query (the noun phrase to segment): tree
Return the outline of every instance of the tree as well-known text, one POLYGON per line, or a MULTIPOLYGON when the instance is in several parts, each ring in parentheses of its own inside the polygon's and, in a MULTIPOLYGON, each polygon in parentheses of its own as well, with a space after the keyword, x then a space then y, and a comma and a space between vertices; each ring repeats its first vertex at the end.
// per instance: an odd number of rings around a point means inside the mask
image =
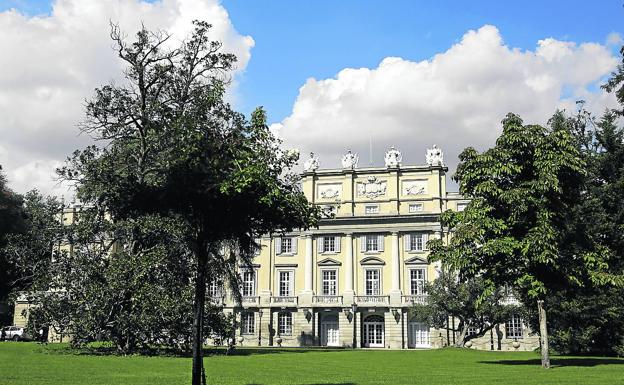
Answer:
POLYGON ((509 114, 503 121, 503 131, 493 148, 481 153, 472 148, 465 149, 460 156, 460 163, 454 178, 459 184, 461 193, 472 200, 464 212, 443 212, 442 221, 452 232, 453 236, 447 246, 438 240, 432 242, 432 260, 439 260, 457 270, 467 278, 481 276, 487 284, 483 299, 498 287, 508 285, 519 291, 521 297, 527 303, 535 301, 538 308, 543 367, 549 368, 546 310, 543 305, 549 294, 568 285, 580 285, 591 277, 596 278, 605 272, 605 254, 587 234, 570 231, 574 224, 572 209, 582 198, 582 184, 586 166, 576 142, 560 112, 550 120, 550 128, 534 125, 525 125, 517 115, 509 114))
POLYGON ((448 327, 448 320, 450 316, 458 320, 457 328, 450 328, 455 333, 460 333, 454 346, 463 347, 470 340, 484 336, 487 332, 510 319, 512 315, 519 312, 520 308, 509 300, 509 293, 502 289, 498 289, 490 293, 485 297, 481 297, 486 289, 484 280, 478 276, 467 280, 461 279, 455 272, 444 269, 435 281, 426 285, 427 299, 425 304, 415 304, 413 311, 416 317, 420 320, 435 328, 441 328, 448 327), (475 333, 468 333, 470 328, 474 329, 475 333))
MULTIPOLYGON (((12 289, 16 278, 15 273, 9 258, 4 249, 5 245, 10 234, 22 232, 24 228, 23 222, 22 201, 22 197, 8 188, 6 179, 2 171, 2 166, 0 166, 0 307, 7 300, 8 296, 12 289)), ((0 324, 9 321, 3 319, 2 311, 0 311, 0 324)))
MULTIPOLYGON (((309 227, 318 217, 318 212, 306 199, 289 170, 298 158, 298 153, 281 151, 277 140, 268 129, 264 111, 257 109, 249 121, 241 114, 234 111, 223 99, 228 79, 227 74, 236 61, 233 55, 220 52, 221 43, 209 40, 210 24, 195 21, 194 33, 177 48, 169 49, 170 37, 167 33, 152 33, 143 28, 133 43, 127 43, 117 27, 113 26, 111 35, 119 57, 127 66, 124 83, 107 85, 96 90, 93 99, 87 103, 86 119, 81 129, 107 144, 100 148, 93 146, 76 152, 59 172, 66 179, 76 183, 78 196, 83 202, 109 214, 112 221, 137 220, 145 216, 176 220, 188 229, 187 246, 191 253, 195 269, 194 284, 193 336, 193 385, 201 384, 203 375, 202 344, 206 282, 210 272, 227 278, 236 296, 239 279, 234 261, 242 265, 248 264, 258 246, 255 241, 261 234, 309 227)), ((128 244, 137 251, 140 245, 131 239, 128 244)))
MULTIPOLYGON (((45 271, 28 291, 29 301, 37 305, 31 310, 29 318, 31 329, 38 330, 43 326, 55 331, 58 335, 71 334, 71 346, 78 347, 94 341, 110 341, 118 352, 126 354, 163 347, 175 351, 190 352, 192 337, 192 307, 193 301, 192 270, 183 267, 192 265, 192 255, 183 239, 188 236, 188 229, 178 221, 160 217, 149 216, 112 222, 88 206, 64 216, 63 236, 55 248, 54 256, 45 271)), ((204 338, 225 328, 232 321, 224 316, 219 306, 210 305, 204 315, 204 322, 211 326, 203 331, 204 338)))
POLYGON ((569 286, 547 299, 554 331, 553 344, 559 352, 582 354, 611 354, 624 355, 624 257, 624 207, 622 203, 624 192, 624 127, 618 125, 618 118, 624 114, 624 47, 620 50, 622 62, 603 87, 606 91, 614 93, 619 103, 619 108, 608 110, 597 120, 582 108, 583 102, 579 102, 581 108, 576 116, 567 118, 568 124, 578 144, 587 166, 583 198, 572 210, 574 224, 572 234, 585 234, 587 239, 595 240, 606 249, 608 258, 603 261, 609 269, 596 280, 591 280, 582 287, 569 286))

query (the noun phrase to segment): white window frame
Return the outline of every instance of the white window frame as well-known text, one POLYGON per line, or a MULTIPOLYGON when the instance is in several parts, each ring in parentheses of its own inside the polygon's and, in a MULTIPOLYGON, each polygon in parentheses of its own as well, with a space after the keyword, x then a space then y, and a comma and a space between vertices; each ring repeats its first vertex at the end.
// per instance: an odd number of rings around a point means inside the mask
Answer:
POLYGON ((461 212, 465 210, 465 209, 468 205, 468 202, 458 202, 456 206, 457 208, 457 212, 461 212))
POLYGON ((250 311, 241 313, 241 334, 246 335, 251 335, 255 334, 255 313, 250 311))
POLYGON ((517 314, 513 314, 508 322, 505 323, 506 338, 511 339, 523 339, 523 322, 521 317, 517 314))
MULTIPOLYGON (((365 268, 364 271, 364 285, 365 295, 369 296, 378 296, 383 295, 382 272, 382 268, 365 268), (376 294, 374 289, 375 289, 374 285, 371 286, 371 289, 369 293, 369 287, 368 282, 369 284, 368 273, 371 272, 377 272, 377 290, 376 294)), ((370 281, 373 282, 375 281, 370 281)))
POLYGON ((290 297, 294 296, 294 282, 295 274, 294 270, 290 269, 288 270, 277 270, 277 282, 278 296, 281 297, 290 297), (282 273, 289 274, 288 295, 284 295, 282 289, 282 273))
POLYGON ((293 317, 291 312, 278 312, 278 335, 288 335, 286 336, 292 335, 293 330, 293 317))
POLYGON ((365 251, 368 252, 377 252, 379 249, 379 239, 377 235, 366 235, 366 240, 365 244, 366 246, 365 251))
POLYGON ((424 204, 422 203, 413 203, 409 204, 409 210, 408 208, 409 213, 413 213, 420 212, 424 211, 424 204))
POLYGON ((321 269, 321 295, 334 296, 338 295, 338 269, 332 269, 326 268, 328 269, 321 269), (326 273, 329 274, 333 273, 333 280, 326 281, 326 276, 325 278, 326 273), (327 281, 327 292, 325 285, 327 281))
POLYGON ((425 232, 415 232, 411 233, 404 234, 405 239, 404 246, 405 250, 409 252, 415 252, 419 253, 427 251, 427 243, 429 238, 429 234, 425 232))
POLYGON ((219 298, 222 296, 223 292, 222 282, 218 279, 214 279, 216 280, 212 280, 208 286, 208 296, 211 298, 219 298))
POLYGON ((283 237, 281 238, 280 249, 280 254, 294 254, 293 249, 293 241, 292 237, 283 237))
POLYGON ((427 281, 427 270, 425 266, 421 266, 423 267, 418 267, 410 268, 408 272, 409 274, 409 289, 410 295, 425 295, 425 284, 427 281), (413 274, 418 271, 422 272, 422 278, 415 278, 413 274))
POLYGON ((323 236, 321 240, 323 244, 322 247, 322 252, 325 253, 335 253, 336 251, 336 237, 332 236, 323 236))
POLYGON ((379 205, 375 204, 366 204, 364 210, 364 211, 366 215, 370 215, 379 214, 379 205))
POLYGON ((256 273, 255 269, 246 269, 241 272, 242 284, 241 293, 243 297, 252 297, 256 295, 256 273), (251 284, 249 287, 249 282, 247 279, 247 274, 251 274, 251 284), (251 290, 250 292, 247 290, 251 290))

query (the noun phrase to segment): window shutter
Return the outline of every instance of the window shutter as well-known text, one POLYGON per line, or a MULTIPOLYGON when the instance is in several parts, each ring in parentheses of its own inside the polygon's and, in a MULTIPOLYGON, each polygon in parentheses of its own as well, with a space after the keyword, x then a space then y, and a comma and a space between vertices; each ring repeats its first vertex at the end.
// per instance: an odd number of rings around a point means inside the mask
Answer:
POLYGON ((341 238, 340 236, 336 236, 334 237, 335 247, 335 251, 336 253, 340 253, 341 245, 341 238))
POLYGON ((407 251, 411 251, 411 234, 407 233, 405 234, 404 235, 404 250, 407 251))
POLYGON ((366 237, 367 236, 364 235, 360 236, 360 251, 363 252, 367 251, 366 248, 366 237))
POLYGON ((383 252, 384 250, 384 235, 378 235, 378 251, 383 252))
POLYGON ((297 254, 298 250, 298 237, 293 237, 290 239, 292 239, 291 243, 292 247, 292 252, 293 254, 297 254))
POLYGON ((423 233, 422 235, 423 243, 423 250, 428 250, 427 243, 428 239, 428 235, 427 233, 423 233))
POLYGON ((281 238, 275 238, 275 253, 276 255, 281 254, 281 238))
POLYGON ((324 237, 318 237, 316 238, 317 244, 317 249, 318 253, 322 253, 323 251, 324 237))

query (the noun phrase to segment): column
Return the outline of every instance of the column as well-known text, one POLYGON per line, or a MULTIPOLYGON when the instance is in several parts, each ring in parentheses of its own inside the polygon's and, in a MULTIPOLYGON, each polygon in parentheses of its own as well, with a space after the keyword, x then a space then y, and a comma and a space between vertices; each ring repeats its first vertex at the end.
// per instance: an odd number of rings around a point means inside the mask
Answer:
POLYGON ((398 232, 392 232, 391 237, 391 264, 392 282, 390 296, 390 303, 399 306, 401 302, 400 277, 400 268, 399 239, 398 232))
POLYGON ((308 307, 312 306, 313 294, 313 274, 314 270, 313 261, 313 237, 310 233, 303 236, 305 240, 304 272, 304 286, 303 290, 299 294, 299 307, 308 307))
POLYGON ((304 272, 305 276, 304 283, 304 291, 311 294, 313 286, 313 237, 309 234, 306 235, 304 235, 305 241, 305 261, 304 272))
POLYGON ((343 295, 343 304, 346 306, 350 306, 354 301, 354 275, 353 252, 353 235, 350 233, 345 234, 346 241, 345 254, 345 258, 344 277, 345 287, 343 295))

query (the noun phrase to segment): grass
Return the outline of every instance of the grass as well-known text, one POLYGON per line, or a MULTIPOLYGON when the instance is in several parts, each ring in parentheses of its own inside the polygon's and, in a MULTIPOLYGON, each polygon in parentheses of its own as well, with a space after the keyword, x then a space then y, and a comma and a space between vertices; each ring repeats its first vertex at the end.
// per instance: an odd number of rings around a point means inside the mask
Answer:
MULTIPOLYGON (((553 357, 551 370, 540 369, 538 354, 530 352, 498 352, 452 349, 413 351, 279 349, 238 349, 235 355, 226 356, 219 354, 210 355, 205 360, 209 384, 332 384, 336 385, 403 384, 624 384, 624 359, 587 357, 553 357)), ((1 342, 0 347, 0 385, 30 384, 62 385, 77 384, 141 384, 160 385, 190 384, 191 359, 181 357, 95 355, 72 351, 59 344, 43 346, 35 343, 1 342)))

